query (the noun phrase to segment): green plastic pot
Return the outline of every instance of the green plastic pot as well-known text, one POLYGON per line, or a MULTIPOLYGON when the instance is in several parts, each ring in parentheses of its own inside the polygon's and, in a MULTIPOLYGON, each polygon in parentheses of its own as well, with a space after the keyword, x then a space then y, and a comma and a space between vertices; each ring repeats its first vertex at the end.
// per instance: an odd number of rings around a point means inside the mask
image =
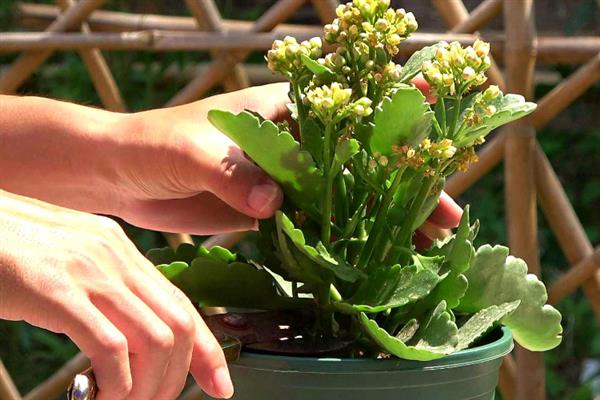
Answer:
POLYGON ((234 400, 362 400, 366 399, 383 400, 493 400, 502 358, 513 349, 512 333, 504 327, 491 333, 486 344, 433 361, 421 362, 393 359, 386 360, 290 357, 243 352, 239 360, 229 366, 235 389, 234 400))

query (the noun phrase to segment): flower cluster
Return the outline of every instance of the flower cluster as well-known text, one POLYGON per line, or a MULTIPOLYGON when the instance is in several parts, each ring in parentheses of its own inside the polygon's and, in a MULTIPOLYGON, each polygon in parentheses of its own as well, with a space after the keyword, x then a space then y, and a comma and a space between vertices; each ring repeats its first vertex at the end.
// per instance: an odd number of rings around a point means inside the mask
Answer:
POLYGON ((309 90, 306 94, 304 101, 311 106, 312 111, 324 122, 329 122, 334 119, 340 119, 350 115, 359 118, 369 116, 373 111, 371 105, 372 101, 368 98, 364 97, 352 102, 352 89, 343 87, 339 82, 334 82, 329 85, 325 85, 309 90))
POLYGON ((337 17, 331 24, 327 24, 324 29, 324 36, 326 41, 343 45, 350 43, 354 44, 361 53, 368 54, 369 48, 377 49, 384 48, 392 56, 398 53, 398 45, 417 29, 418 25, 413 14, 402 9, 394 10, 389 8, 390 0, 355 0, 350 3, 338 6, 336 13, 337 17))
POLYGON ((272 46, 272 49, 268 51, 266 58, 268 63, 268 67, 271 71, 280 73, 291 78, 305 69, 303 62, 302 64, 301 56, 304 55, 312 59, 316 59, 320 57, 322 53, 322 43, 321 39, 317 37, 298 43, 294 37, 287 36, 282 40, 275 40, 272 46))
POLYGON ((467 92, 470 88, 483 84, 486 80, 485 72, 489 67, 491 62, 489 55, 490 44, 477 39, 472 46, 464 48, 457 42, 448 43, 442 42, 437 49, 433 60, 424 62, 422 66, 422 72, 425 78, 439 97, 448 95, 453 96, 467 92))
POLYGON ((477 94, 471 106, 466 109, 464 113, 464 121, 467 126, 473 126, 481 124, 483 121, 482 116, 490 117, 496 113, 496 107, 492 103, 501 93, 500 89, 495 85, 491 85, 482 93, 477 94))
POLYGON ((417 169, 424 165, 425 161, 421 149, 421 144, 416 149, 409 145, 393 145, 392 150, 395 156, 396 164, 398 168, 404 167, 406 166, 413 169, 417 169))
POLYGON ((462 172, 466 172, 471 163, 472 164, 478 161, 478 157, 475 151, 473 145, 468 147, 464 147, 458 150, 453 160, 453 164, 454 168, 462 172))

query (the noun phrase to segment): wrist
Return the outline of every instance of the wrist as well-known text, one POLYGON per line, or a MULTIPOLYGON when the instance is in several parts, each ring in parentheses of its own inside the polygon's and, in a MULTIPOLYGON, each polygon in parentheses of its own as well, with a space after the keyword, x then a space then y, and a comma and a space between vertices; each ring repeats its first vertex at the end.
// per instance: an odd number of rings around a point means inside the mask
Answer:
POLYGON ((118 168, 113 161, 114 151, 120 141, 118 128, 124 115, 64 102, 36 97, 24 97, 0 96, 0 139, 4 145, 0 147, 0 188, 15 193, 71 208, 96 212, 107 212, 115 202, 114 194, 118 193, 115 185, 118 175, 118 168))

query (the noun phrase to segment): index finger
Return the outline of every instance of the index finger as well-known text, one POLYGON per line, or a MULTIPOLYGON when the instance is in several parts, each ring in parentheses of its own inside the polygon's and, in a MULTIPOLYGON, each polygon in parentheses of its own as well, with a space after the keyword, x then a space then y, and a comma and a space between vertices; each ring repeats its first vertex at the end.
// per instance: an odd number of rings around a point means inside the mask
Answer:
POLYGON ((438 205, 429 217, 427 221, 442 228, 456 228, 460 222, 463 210, 446 192, 442 191, 440 196, 438 205))

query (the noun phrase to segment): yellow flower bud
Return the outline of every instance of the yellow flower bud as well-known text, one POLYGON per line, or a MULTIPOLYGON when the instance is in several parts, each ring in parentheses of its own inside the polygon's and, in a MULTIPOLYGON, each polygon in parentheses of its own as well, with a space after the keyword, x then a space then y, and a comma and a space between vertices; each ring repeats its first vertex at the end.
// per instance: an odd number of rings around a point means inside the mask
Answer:
POLYGON ((491 116, 497 112, 496 107, 492 105, 489 105, 485 107, 484 112, 485 112, 487 116, 491 116))
POLYGON ((474 42, 473 47, 478 56, 482 58, 487 56, 489 53, 490 48, 490 44, 479 39, 478 39, 474 42))
POLYGON ((498 86, 496 85, 490 85, 483 93, 483 98, 486 100, 492 100, 499 96, 501 92, 498 86))
POLYGON ((474 69, 470 67, 467 67, 463 69, 462 76, 464 80, 468 82, 474 79, 476 75, 476 73, 474 69))

